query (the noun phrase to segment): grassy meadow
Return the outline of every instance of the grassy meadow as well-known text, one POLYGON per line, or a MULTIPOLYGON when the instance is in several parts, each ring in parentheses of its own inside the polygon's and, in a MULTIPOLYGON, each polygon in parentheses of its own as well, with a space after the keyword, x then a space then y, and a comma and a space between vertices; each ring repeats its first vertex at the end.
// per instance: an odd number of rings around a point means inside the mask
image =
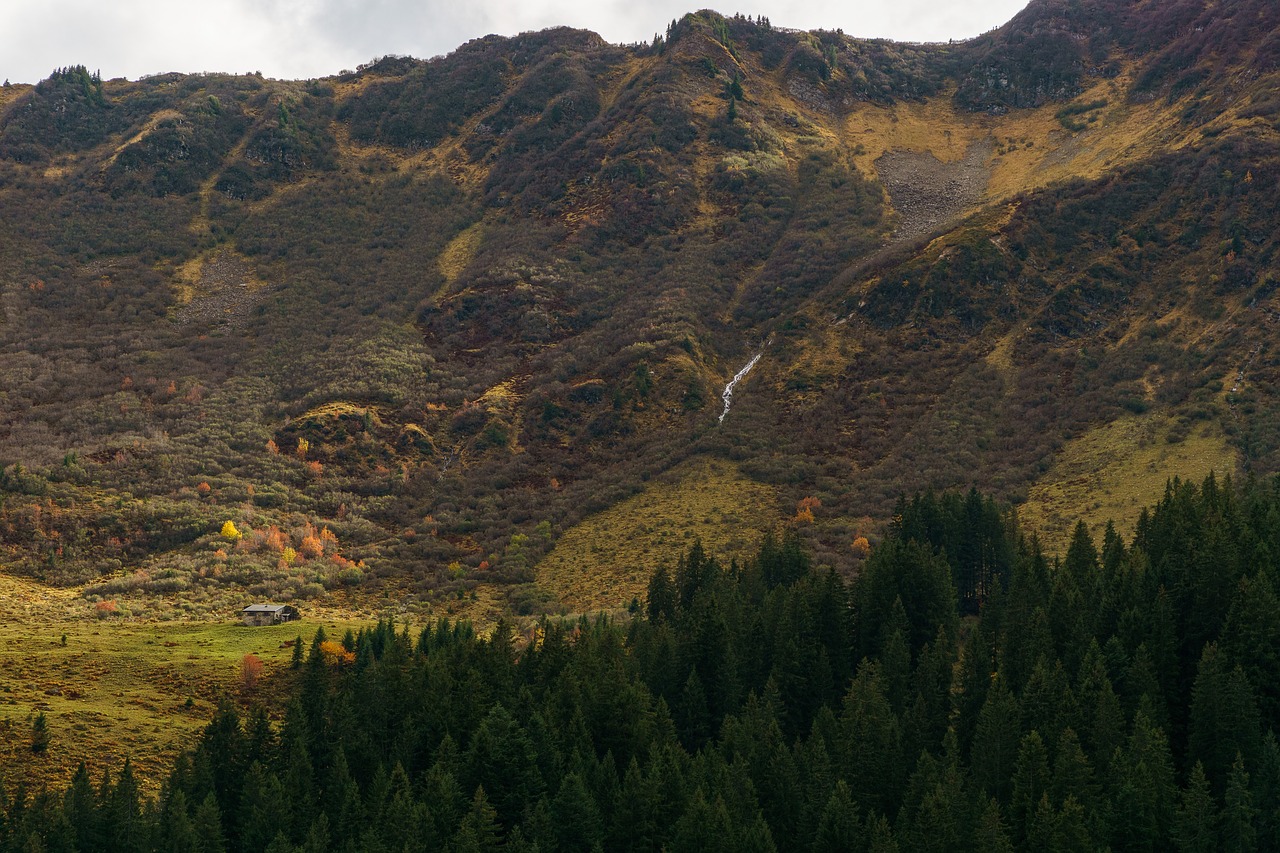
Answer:
POLYGON ((1174 425, 1170 418, 1152 414, 1122 418, 1091 430, 1065 444, 1052 467, 1029 490, 1027 501, 1017 511, 1026 529, 1037 532, 1048 553, 1064 554, 1078 519, 1084 519, 1096 541, 1100 542, 1108 520, 1126 540, 1130 538, 1142 509, 1159 501, 1169 480, 1175 477, 1197 484, 1212 472, 1220 478, 1235 474, 1238 464, 1236 454, 1219 429, 1206 423, 1184 437, 1172 433, 1174 425))
POLYGON ((143 621, 94 615, 94 606, 71 590, 54 588, 0 574, 0 782, 10 788, 21 780, 36 788, 44 782, 60 788, 83 760, 95 778, 130 757, 141 782, 148 790, 157 789, 173 759, 208 722, 217 703, 225 697, 272 706, 273 683, 288 676, 292 648, 285 645, 300 634, 306 643, 321 625, 332 637, 369 622, 342 618, 331 611, 279 626, 254 628, 243 625, 232 611, 219 621, 143 621), (47 752, 37 755, 30 751, 32 722, 37 714, 44 712, 51 737, 47 752), (242 659, 252 653, 265 664, 256 688, 245 690, 241 674, 242 659))

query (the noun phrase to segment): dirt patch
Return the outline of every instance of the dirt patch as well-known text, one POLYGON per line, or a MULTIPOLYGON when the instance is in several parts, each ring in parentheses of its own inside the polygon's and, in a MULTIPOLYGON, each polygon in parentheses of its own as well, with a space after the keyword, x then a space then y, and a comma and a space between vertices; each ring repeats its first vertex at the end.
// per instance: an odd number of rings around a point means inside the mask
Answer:
POLYGON ((893 235, 893 242, 903 242, 927 235, 951 219, 972 209, 984 195, 991 173, 989 164, 994 143, 988 138, 970 144, 963 158, 954 162, 941 162, 931 152, 889 151, 875 161, 876 170, 890 197, 891 204, 899 216, 899 224, 893 235))

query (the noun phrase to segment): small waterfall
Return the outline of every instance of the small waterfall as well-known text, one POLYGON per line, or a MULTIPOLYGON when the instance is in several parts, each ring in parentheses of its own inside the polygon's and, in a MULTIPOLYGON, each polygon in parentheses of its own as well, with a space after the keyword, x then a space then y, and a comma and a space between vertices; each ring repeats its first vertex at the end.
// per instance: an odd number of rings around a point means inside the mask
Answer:
POLYGON ((723 410, 719 418, 718 422, 722 424, 730 409, 734 388, 747 375, 760 359, 763 354, 763 350, 751 358, 737 373, 725 387, 722 393, 723 406, 723 410))

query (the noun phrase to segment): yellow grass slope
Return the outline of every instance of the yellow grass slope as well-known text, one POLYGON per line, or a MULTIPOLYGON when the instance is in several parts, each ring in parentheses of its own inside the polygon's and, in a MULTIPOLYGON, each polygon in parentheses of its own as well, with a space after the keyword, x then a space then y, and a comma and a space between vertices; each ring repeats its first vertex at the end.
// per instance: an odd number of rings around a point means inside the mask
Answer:
POLYGON ((1168 436, 1173 423, 1167 417, 1156 414, 1127 417, 1095 428, 1064 445, 1052 467, 1030 488, 1027 500, 1018 512, 1026 530, 1037 532, 1047 553, 1064 553, 1078 518, 1083 519, 1098 542, 1109 519, 1114 521, 1118 532, 1128 539, 1143 508, 1160 500, 1167 482, 1175 476, 1198 483, 1211 472, 1219 477, 1236 472, 1237 456, 1218 427, 1204 424, 1181 441, 1171 442, 1168 436))
POLYGON ((591 517, 565 532, 552 550, 537 566, 537 584, 558 597, 572 611, 610 610, 626 606, 634 596, 643 600, 648 581, 656 567, 664 563, 673 566, 681 553, 700 539, 707 551, 724 559, 749 557, 758 545, 759 532, 777 520, 776 497, 772 488, 749 480, 728 462, 701 459, 683 465, 658 482, 653 482, 641 493, 591 517))

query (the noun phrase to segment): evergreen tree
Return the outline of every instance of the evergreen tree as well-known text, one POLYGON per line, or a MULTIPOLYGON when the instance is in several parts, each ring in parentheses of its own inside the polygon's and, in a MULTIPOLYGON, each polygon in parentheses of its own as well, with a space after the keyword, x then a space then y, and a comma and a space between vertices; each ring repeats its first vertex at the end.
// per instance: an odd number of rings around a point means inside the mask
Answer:
POLYGON ((1206 645, 1200 659, 1192 694, 1190 734, 1188 748, 1189 758, 1203 762, 1207 777, 1217 793, 1224 789, 1230 768, 1237 754, 1258 755, 1261 743, 1259 717, 1250 686, 1241 668, 1226 669, 1224 657, 1215 643, 1206 645))
POLYGON ((289 826, 288 804, 286 793, 281 782, 258 761, 254 761, 249 768, 245 779, 238 816, 238 836, 241 849, 262 849, 267 847, 283 829, 289 826))
POLYGON ((838 780, 821 815, 812 848, 813 853, 858 853, 866 848, 861 819, 861 811, 853 798, 848 785, 842 780, 838 780))
POLYGON ((863 662, 844 700, 840 721, 841 748, 840 762, 854 801, 878 811, 892 806, 896 802, 898 781, 901 770, 899 725, 886 697, 877 665, 863 662))
POLYGON ((1002 678, 997 677, 991 688, 977 721, 971 753, 971 764, 975 786, 1002 802, 1009 802, 1014 780, 1014 767, 1020 753, 1019 738, 1021 713, 1017 700, 1007 688, 1002 678))
POLYGON ((117 781, 105 795, 102 809, 104 834, 108 849, 123 851, 138 849, 146 843, 147 827, 143 821, 140 792, 130 759, 126 758, 117 781))
POLYGON ((1173 769, 1167 738, 1140 710, 1135 717, 1132 733, 1122 754, 1112 767, 1112 797, 1115 804, 1112 836, 1114 845, 1120 850, 1159 850, 1167 847, 1173 821, 1177 790, 1173 778, 1173 769))
POLYGON ((192 821, 194 834, 197 840, 196 853, 225 853, 227 847, 221 818, 216 798, 211 791, 196 809, 192 821))
POLYGON ((990 798, 974 829, 972 849, 975 853, 1013 853, 1014 847, 1007 827, 1003 819, 998 801, 994 798, 990 798))
POLYGON ((1010 811, 1014 839, 1020 842, 1026 841, 1033 849, 1036 845, 1032 840, 1039 819, 1039 830, 1043 836, 1040 840, 1040 844, 1047 844, 1052 835, 1055 818, 1052 803, 1047 800, 1051 781, 1047 751, 1038 732, 1032 731, 1022 738, 1012 775, 1010 799, 1010 811), (1045 808, 1041 808, 1041 800, 1045 800, 1045 808))
POLYGON ((1197 761, 1189 774, 1186 788, 1181 792, 1179 805, 1175 820, 1173 839, 1180 853, 1213 853, 1218 847, 1216 828, 1217 818, 1217 808, 1201 763, 1197 761))
POLYGON ((559 789, 551 802, 551 812, 557 837, 558 849, 583 853, 590 853, 593 847, 601 843, 604 837, 603 822, 598 806, 588 791, 581 777, 576 773, 569 773, 562 781, 559 789))
POLYGON ((518 823, 524 808, 540 796, 545 785, 537 764, 537 752, 524 729, 501 704, 495 704, 476 730, 467 758, 467 785, 484 788, 489 801, 496 810, 502 826, 509 829, 518 823))
POLYGON ((63 809, 75 834, 75 845, 77 849, 85 851, 98 849, 104 845, 99 825, 100 819, 95 801, 95 795, 86 765, 81 761, 72 779, 71 784, 64 797, 63 809))
POLYGON ((1245 770, 1243 757, 1238 754, 1230 769, 1226 787, 1224 808, 1221 817, 1221 830, 1220 834, 1221 848, 1225 853, 1253 853, 1257 848, 1257 838, 1254 822, 1258 813, 1253 804, 1249 775, 1245 770))
POLYGON ((39 712, 35 717, 32 724, 30 742, 31 753, 42 754, 47 751, 50 743, 50 735, 46 718, 44 712, 39 712))
POLYGON ((672 619, 675 613, 676 595, 666 565, 661 565, 654 573, 649 583, 646 601, 646 611, 649 619, 656 622, 660 619, 672 619))
POLYGON ((888 820, 883 814, 871 816, 868 821, 868 853, 900 853, 900 848, 895 838, 888 820))
POLYGON ((168 799, 160 816, 160 831, 157 850, 163 853, 191 853, 199 848, 200 840, 188 811, 186 798, 182 791, 177 791, 168 799))
POLYGON ((482 787, 478 787, 472 799, 471 807, 461 822, 455 840, 456 849, 472 850, 481 853, 489 853, 502 849, 501 829, 498 822, 496 810, 490 805, 482 787))

